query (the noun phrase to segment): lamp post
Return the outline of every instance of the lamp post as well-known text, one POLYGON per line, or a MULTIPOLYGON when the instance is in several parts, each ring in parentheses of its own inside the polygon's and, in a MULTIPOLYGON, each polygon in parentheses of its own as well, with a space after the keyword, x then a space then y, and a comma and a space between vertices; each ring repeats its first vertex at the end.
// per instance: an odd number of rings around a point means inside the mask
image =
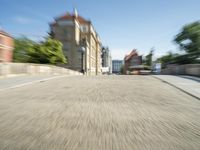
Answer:
POLYGON ((84 75, 85 71, 84 64, 84 59, 85 47, 80 47, 81 57, 82 61, 81 59, 81 71, 84 75))

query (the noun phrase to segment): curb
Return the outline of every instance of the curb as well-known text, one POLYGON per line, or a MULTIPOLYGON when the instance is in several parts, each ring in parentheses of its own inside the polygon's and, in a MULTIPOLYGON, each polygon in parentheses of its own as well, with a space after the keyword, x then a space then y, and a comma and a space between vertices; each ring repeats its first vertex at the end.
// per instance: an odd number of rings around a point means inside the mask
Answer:
POLYGON ((161 81, 179 90, 189 95, 198 100, 200 100, 200 97, 194 95, 189 92, 186 92, 188 91, 181 89, 183 88, 178 87, 175 85, 169 82, 167 82, 167 81, 155 76, 152 76, 152 77, 161 81))

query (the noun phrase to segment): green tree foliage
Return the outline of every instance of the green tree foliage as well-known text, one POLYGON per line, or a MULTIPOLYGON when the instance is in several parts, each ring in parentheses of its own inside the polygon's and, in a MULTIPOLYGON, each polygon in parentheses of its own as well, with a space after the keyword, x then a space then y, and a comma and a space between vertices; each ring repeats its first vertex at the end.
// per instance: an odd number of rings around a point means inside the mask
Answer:
POLYGON ((173 64, 175 62, 175 58, 176 54, 171 53, 173 52, 168 52, 167 54, 157 59, 157 62, 162 63, 162 67, 164 68, 169 64, 173 64))
POLYGON ((166 65, 171 64, 185 64, 200 63, 200 22, 198 21, 184 26, 179 34, 175 37, 174 41, 180 46, 180 50, 184 53, 181 54, 169 52, 169 53, 157 59, 157 61, 162 63, 162 67, 166 68, 166 65))
POLYGON ((21 38, 19 39, 15 39, 14 62, 25 62, 34 63, 51 64, 66 63, 66 59, 64 55, 63 56, 62 45, 59 41, 49 38, 47 38, 44 42, 38 43, 32 41, 26 38, 21 38))
POLYGON ((14 40, 15 45, 13 57, 14 62, 21 62, 23 63, 28 62, 29 58, 30 58, 29 53, 29 52, 36 43, 32 41, 25 37, 21 37, 14 40))
POLYGON ((120 74, 124 74, 124 65, 122 65, 120 69, 120 74))
POLYGON ((152 60, 154 52, 154 49, 152 48, 149 53, 150 54, 146 55, 145 60, 145 65, 149 66, 149 68, 152 64, 152 60))
POLYGON ((200 55, 200 22, 198 21, 190 24, 186 25, 182 28, 182 31, 178 34, 174 40, 180 47, 183 52, 184 50, 184 54, 182 55, 177 56, 176 61, 176 62, 180 64, 191 63, 197 63, 199 61, 200 55))

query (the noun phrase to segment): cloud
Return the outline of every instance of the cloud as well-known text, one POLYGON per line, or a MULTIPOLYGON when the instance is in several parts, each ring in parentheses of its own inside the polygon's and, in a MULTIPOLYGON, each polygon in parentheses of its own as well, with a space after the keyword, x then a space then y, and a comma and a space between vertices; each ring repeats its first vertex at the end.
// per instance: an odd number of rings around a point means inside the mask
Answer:
POLYGON ((34 22, 34 21, 28 18, 21 16, 16 16, 14 19, 14 21, 20 24, 29 24, 34 22))

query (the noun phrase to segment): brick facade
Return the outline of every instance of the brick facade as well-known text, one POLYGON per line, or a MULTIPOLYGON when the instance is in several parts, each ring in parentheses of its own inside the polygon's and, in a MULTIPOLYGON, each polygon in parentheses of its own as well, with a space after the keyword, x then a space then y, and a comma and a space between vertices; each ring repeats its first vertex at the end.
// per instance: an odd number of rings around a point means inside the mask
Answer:
POLYGON ((132 50, 130 54, 125 56, 124 61, 124 74, 129 74, 133 71, 136 70, 137 72, 137 69, 132 69, 132 67, 140 66, 142 63, 142 56, 139 56, 135 48, 134 50, 132 50))
POLYGON ((0 62, 12 62, 13 54, 13 45, 14 47, 13 39, 10 35, 3 31, 0 31, 0 62))

